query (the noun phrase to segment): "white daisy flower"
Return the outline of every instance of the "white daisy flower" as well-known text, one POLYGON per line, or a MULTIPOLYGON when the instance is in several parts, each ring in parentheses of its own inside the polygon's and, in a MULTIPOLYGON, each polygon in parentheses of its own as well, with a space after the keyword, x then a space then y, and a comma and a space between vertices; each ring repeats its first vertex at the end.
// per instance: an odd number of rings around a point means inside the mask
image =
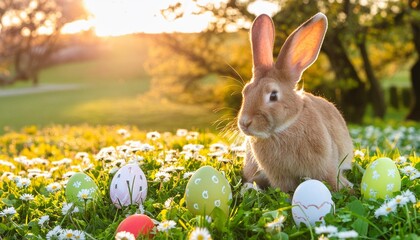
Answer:
POLYGON ((186 179, 191 177, 195 172, 194 171, 192 172, 187 172, 183 174, 183 178, 186 179))
POLYGON ((358 233, 356 231, 352 230, 348 231, 345 231, 336 233, 334 236, 338 237, 340 239, 357 238, 358 237, 358 233))
POLYGON ((398 195, 391 201, 394 201, 396 205, 401 206, 405 205, 410 201, 409 198, 402 195, 398 195))
POLYGON ((211 240, 212 238, 210 233, 207 228, 201 228, 197 227, 191 232, 189 236, 189 240, 211 240))
POLYGON ((374 214, 377 219, 380 216, 387 216, 389 213, 397 211, 396 210, 396 204, 395 204, 392 201, 384 203, 381 207, 376 210, 374 214))
POLYGON ((124 137, 125 138, 131 137, 130 136, 130 134, 128 130, 122 128, 118 130, 117 129, 117 134, 118 134, 124 137))
POLYGON ((80 200, 84 201, 90 199, 91 199, 91 191, 88 189, 82 189, 78 192, 77 196, 80 200))
POLYGON ((89 154, 86 152, 78 152, 77 154, 76 152, 75 159, 83 160, 87 158, 89 158, 89 154))
POLYGON ((140 149, 139 147, 139 151, 145 152, 149 152, 154 150, 155 148, 155 147, 149 144, 141 144, 140 149))
POLYGON ((15 177, 13 173, 11 172, 4 172, 0 178, 2 180, 5 178, 9 179, 10 180, 11 180, 15 177))
POLYGON ((361 159, 364 159, 365 154, 361 151, 359 150, 355 150, 354 155, 354 157, 357 157, 361 159))
POLYGON ((79 212, 79 209, 76 205, 73 209, 73 203, 63 203, 62 210, 61 208, 62 214, 63 215, 64 215, 68 214, 71 209, 73 211, 70 213, 75 213, 79 212))
POLYGON ((188 130, 186 129, 177 129, 176 134, 176 136, 181 137, 183 137, 187 136, 188 132, 188 130))
POLYGON ((174 198, 172 197, 170 198, 168 198, 164 203, 164 205, 166 209, 170 209, 172 204, 174 203, 174 198))
POLYGON ((62 187, 60 183, 55 182, 53 183, 52 183, 48 185, 47 186, 46 188, 48 192, 53 193, 59 191, 62 187))
POLYGON ((187 141, 193 140, 197 140, 199 135, 199 133, 197 132, 188 132, 188 135, 186 137, 187 141))
POLYGON ((176 227, 176 222, 172 220, 165 220, 163 221, 157 226, 157 230, 161 232, 166 232, 171 229, 176 227))
POLYGON ((38 224, 41 226, 45 224, 45 223, 49 221, 50 218, 49 215, 43 215, 45 216, 41 216, 38 221, 38 224))
POLYGON ((408 198, 409 201, 413 203, 416 203, 417 202, 414 193, 409 190, 405 190, 407 191, 402 192, 402 196, 408 198))
POLYGON ((115 237, 115 240, 136 240, 136 238, 131 232, 121 231, 122 232, 118 232, 115 237))
POLYGON ((149 132, 146 134, 146 138, 153 141, 157 140, 161 138, 161 136, 159 132, 153 131, 155 132, 149 132))
POLYGON ((9 208, 5 208, 2 212, 1 210, 0 216, 13 215, 15 215, 17 212, 14 207, 7 207, 9 208))
POLYGON ((60 240, 71 240, 76 239, 75 236, 74 231, 70 229, 63 229, 60 235, 60 240))
POLYGON ((204 148, 204 146, 199 144, 188 144, 183 146, 183 151, 192 152, 197 152, 204 148))
POLYGON ((401 165, 405 163, 406 163, 407 159, 407 157, 405 156, 402 156, 398 157, 398 158, 394 160, 396 164, 401 165))
POLYGON ((410 179, 411 181, 416 179, 419 178, 420 178, 420 173, 417 169, 413 174, 410 175, 410 179))
POLYGON ((404 174, 409 176, 411 175, 415 172, 417 171, 414 167, 410 166, 407 166, 399 170, 404 174))
POLYGON ((265 226, 269 231, 276 230, 280 231, 283 226, 283 224, 286 218, 282 215, 281 216, 275 219, 271 222, 267 223, 265 226))
POLYGON ((157 182, 168 182, 170 179, 171 175, 169 173, 165 172, 158 172, 155 174, 155 178, 154 181, 157 182))
POLYGON ((332 225, 327 225, 329 226, 323 226, 315 227, 315 230, 316 234, 333 234, 338 232, 338 231, 337 227, 336 227, 332 225))
POLYGON ((20 199, 23 201, 30 201, 34 200, 34 196, 31 194, 26 194, 26 193, 22 195, 21 194, 20 199))
POLYGON ((31 184, 31 180, 28 178, 19 178, 19 179, 16 185, 19 188, 26 188, 30 186, 31 184))
POLYGON ((48 240, 59 239, 60 236, 63 230, 61 227, 62 226, 57 225, 59 226, 53 227, 55 228, 51 230, 47 233, 46 238, 48 240))
POLYGON ((71 239, 84 240, 86 239, 85 232, 84 232, 80 230, 73 230, 73 238, 71 239))

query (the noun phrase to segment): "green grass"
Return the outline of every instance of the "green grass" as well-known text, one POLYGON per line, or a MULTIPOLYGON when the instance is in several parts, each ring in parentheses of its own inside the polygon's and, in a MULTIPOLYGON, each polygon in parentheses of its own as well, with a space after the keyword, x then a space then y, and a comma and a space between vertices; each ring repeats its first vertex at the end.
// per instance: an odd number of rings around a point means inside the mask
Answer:
MULTIPOLYGON (((244 152, 233 147, 232 143, 212 133, 202 132, 195 138, 167 133, 156 139, 148 138, 146 133, 131 126, 125 127, 130 136, 117 133, 121 126, 84 127, 71 127, 55 126, 39 129, 30 126, 19 132, 9 132, 0 136, 0 171, 0 235, 3 240, 22 239, 44 239, 59 225, 68 232, 59 231, 61 236, 53 239, 64 239, 63 235, 78 230, 83 232, 85 239, 113 239, 118 226, 127 216, 142 212, 156 221, 156 226, 165 221, 174 221, 175 226, 167 231, 157 231, 153 239, 186 239, 197 227, 206 228, 214 239, 318 239, 323 236, 331 239, 340 239, 327 233, 317 233, 316 228, 296 225, 291 214, 293 193, 285 193, 273 187, 263 190, 242 190, 241 173, 244 152), (209 222, 202 216, 192 214, 186 204, 185 191, 190 178, 183 176, 203 166, 211 166, 223 173, 229 183, 233 198, 229 203, 229 215, 217 210, 211 213, 212 218, 209 222), (110 196, 110 183, 119 168, 129 161, 136 161, 146 176, 148 188, 146 199, 142 203, 142 208, 135 204, 118 209, 112 204, 110 196), (79 205, 79 212, 62 212, 69 199, 65 193, 66 182, 73 171, 82 171, 93 179, 99 190, 99 199, 86 199, 86 204, 79 205), (134 140, 153 147, 151 151, 130 151, 134 140), (62 187, 55 192, 49 191, 47 186, 53 182, 62 187), (164 172, 170 175, 166 181, 156 179, 157 174, 164 172), (202 150, 193 151, 183 147, 202 145, 202 150), (102 150, 108 153, 101 158, 94 157, 102 150), (22 200, 23 194, 30 194, 34 199, 22 200), (39 221, 43 215, 50 219, 41 225, 39 221), (79 152, 85 152, 85 158, 77 157, 79 152), (52 163, 67 159, 67 163, 52 163), (30 180, 30 186, 20 184, 30 180)), ((335 227, 340 233, 351 231, 362 239, 419 239, 420 233, 419 197, 420 193, 419 177, 402 172, 407 167, 420 171, 420 159, 416 151, 420 146, 420 126, 416 125, 412 127, 402 126, 392 127, 350 127, 358 152, 353 160, 354 166, 347 176, 354 184, 354 192, 344 189, 331 194, 336 209, 325 216, 325 225, 335 227), (386 202, 382 199, 370 200, 361 196, 361 183, 364 170, 372 162, 380 157, 387 157, 397 161, 402 156, 407 160, 395 162, 401 173, 401 191, 394 194, 413 193, 415 199, 404 203, 385 215, 374 216, 378 209, 386 202)))
POLYGON ((411 87, 410 78, 410 74, 409 69, 401 69, 403 70, 397 72, 393 75, 385 78, 381 80, 381 83, 384 89, 388 89, 389 87, 394 86, 398 88, 409 88, 411 87))

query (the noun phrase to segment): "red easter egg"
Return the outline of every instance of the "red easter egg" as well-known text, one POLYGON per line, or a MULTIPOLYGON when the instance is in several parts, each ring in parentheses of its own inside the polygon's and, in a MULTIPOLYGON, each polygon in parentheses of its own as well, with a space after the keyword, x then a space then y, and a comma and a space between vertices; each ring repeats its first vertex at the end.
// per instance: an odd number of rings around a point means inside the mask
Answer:
POLYGON ((154 224, 152 220, 147 216, 143 214, 135 214, 128 217, 121 222, 117 228, 116 233, 124 231, 132 233, 136 238, 140 235, 152 237, 154 236, 151 233, 152 229, 154 228, 154 224))

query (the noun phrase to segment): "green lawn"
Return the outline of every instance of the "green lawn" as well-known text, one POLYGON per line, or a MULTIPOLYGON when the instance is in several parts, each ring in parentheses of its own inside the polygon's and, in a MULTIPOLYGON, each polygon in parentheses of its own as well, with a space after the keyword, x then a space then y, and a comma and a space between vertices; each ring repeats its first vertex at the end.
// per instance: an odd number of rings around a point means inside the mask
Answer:
MULTIPOLYGON (((110 51, 97 60, 66 64, 48 69, 42 72, 40 81, 42 85, 49 84, 77 84, 79 88, 71 90, 48 92, 15 96, 0 97, 0 132, 7 128, 17 130, 26 125, 36 125, 40 127, 53 124, 66 124, 77 125, 81 124, 104 125, 133 125, 145 130, 157 130, 161 131, 172 130, 183 127, 206 129, 214 128, 213 124, 220 116, 214 113, 211 108, 201 106, 185 105, 170 102, 145 94, 150 88, 150 78, 144 71, 144 62, 147 57, 147 44, 138 44, 149 40, 131 36, 126 39, 106 39, 110 51)), ((32 87, 29 83, 19 83, 18 85, 9 87, 3 90, 32 87)))

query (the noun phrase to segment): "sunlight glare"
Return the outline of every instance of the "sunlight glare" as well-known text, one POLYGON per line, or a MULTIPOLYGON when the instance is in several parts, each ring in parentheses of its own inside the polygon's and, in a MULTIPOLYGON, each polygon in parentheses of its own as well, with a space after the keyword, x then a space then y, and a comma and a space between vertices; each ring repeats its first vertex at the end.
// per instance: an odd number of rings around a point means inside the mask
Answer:
POLYGON ((272 2, 262 0, 258 0, 248 5, 248 11, 256 15, 265 14, 266 14, 272 17, 274 15, 280 11, 280 7, 279 4, 272 2))
MULTIPOLYGON (((200 15, 194 14, 198 9, 195 1, 191 0, 186 0, 180 1, 172 0, 153 1, 147 0, 84 0, 84 5, 90 15, 89 19, 85 20, 79 20, 68 24, 63 28, 63 33, 73 33, 93 29, 98 36, 116 36, 140 32, 147 33, 178 32, 199 32, 206 29, 213 16, 210 12, 200 15), (168 20, 162 16, 161 10, 181 1, 182 6, 183 17, 179 19, 168 20)), ((265 0, 258 0, 249 5, 249 11, 257 15, 264 13, 272 16, 280 10, 279 5, 265 0)), ((203 5, 210 3, 216 4, 216 7, 220 7, 220 3, 226 0, 198 0, 197 3, 203 5)))
POLYGON ((103 0, 99 1, 95 0, 84 0, 86 9, 91 13, 92 17, 89 21, 94 28, 97 35, 102 36, 113 36, 140 32, 151 33, 172 32, 176 31, 181 32, 199 32, 205 28, 209 19, 209 15, 198 16, 192 15, 192 4, 185 4, 185 9, 186 13, 184 18, 173 21, 166 20, 161 14, 161 9, 165 9, 171 4, 177 3, 174 1, 159 1, 137 0, 103 0))

